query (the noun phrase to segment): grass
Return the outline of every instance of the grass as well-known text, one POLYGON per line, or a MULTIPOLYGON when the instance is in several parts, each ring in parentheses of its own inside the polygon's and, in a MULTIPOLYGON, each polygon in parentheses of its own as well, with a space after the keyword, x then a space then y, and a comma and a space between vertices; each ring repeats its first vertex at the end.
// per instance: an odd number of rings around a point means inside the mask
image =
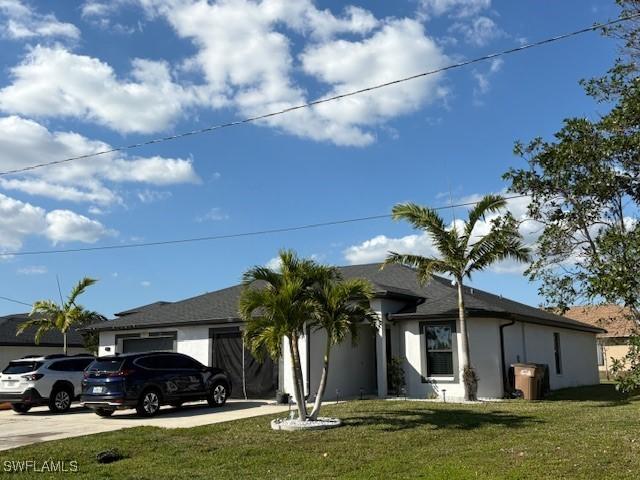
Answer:
MULTIPOLYGON (((147 427, 38 444, 0 453, 0 471, 5 460, 77 460, 80 470, 72 478, 105 479, 187 478, 191 480, 217 478, 425 478, 433 479, 482 478, 498 479, 585 478, 636 478, 640 469, 640 402, 621 398, 611 384, 558 391, 550 399, 538 402, 516 401, 467 405, 396 401, 356 401, 328 407, 322 413, 342 418, 347 426, 325 432, 274 432, 269 429, 269 416, 195 428, 171 430, 147 427), (99 465, 95 459, 97 452, 115 447, 127 457, 110 465, 99 465)), ((6 478, 23 478, 19 473, 6 478)))

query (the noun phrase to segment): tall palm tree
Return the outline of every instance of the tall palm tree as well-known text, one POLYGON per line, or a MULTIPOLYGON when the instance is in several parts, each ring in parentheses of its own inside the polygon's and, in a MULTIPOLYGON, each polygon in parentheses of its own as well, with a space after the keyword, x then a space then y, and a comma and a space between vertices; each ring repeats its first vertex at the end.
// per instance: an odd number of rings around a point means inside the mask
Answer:
POLYGON ((510 259, 527 263, 530 259, 530 249, 525 246, 514 218, 508 213, 493 220, 489 232, 481 236, 473 235, 475 226, 490 213, 497 213, 506 206, 506 200, 500 195, 486 195, 470 211, 467 219, 461 227, 455 225, 449 228, 435 210, 412 203, 398 204, 392 209, 392 215, 395 220, 407 220, 414 228, 427 231, 439 255, 435 257, 428 257, 390 252, 384 264, 401 264, 415 268, 420 282, 426 283, 434 273, 448 274, 455 280, 457 287, 462 370, 465 387, 465 399, 474 400, 477 387, 477 377, 471 364, 465 308, 463 279, 470 279, 473 272, 480 271, 501 260, 510 259))
POLYGON ((51 330, 57 330, 63 334, 63 351, 65 355, 68 353, 67 336, 69 329, 74 326, 80 326, 104 319, 105 318, 96 312, 87 310, 77 303, 77 298, 84 293, 87 288, 98 281, 91 278, 85 277, 76 284, 67 298, 66 302, 59 304, 51 300, 39 300, 34 303, 29 319, 19 325, 17 331, 17 336, 32 326, 36 328, 35 339, 35 343, 38 344, 45 333, 51 330))
POLYGON ((245 341, 249 349, 257 356, 266 352, 274 359, 280 358, 283 338, 287 338, 291 359, 292 377, 294 381, 294 394, 300 420, 307 420, 307 413, 299 348, 299 339, 304 335, 305 324, 313 318, 316 308, 312 293, 313 287, 325 280, 337 276, 337 271, 333 268, 319 265, 311 260, 301 259, 292 251, 283 250, 279 252, 280 266, 279 270, 258 266, 251 268, 243 274, 243 289, 239 302, 239 314, 247 323, 245 331, 245 341))
POLYGON ((370 309, 370 300, 374 294, 370 282, 360 279, 344 280, 331 278, 320 283, 314 291, 314 299, 316 303, 316 312, 311 325, 314 330, 324 330, 327 335, 321 377, 313 409, 309 417, 312 420, 316 420, 320 411, 322 399, 325 392, 328 376, 331 347, 344 341, 350 333, 354 346, 357 342, 358 326, 366 321, 376 325, 379 317, 370 309))

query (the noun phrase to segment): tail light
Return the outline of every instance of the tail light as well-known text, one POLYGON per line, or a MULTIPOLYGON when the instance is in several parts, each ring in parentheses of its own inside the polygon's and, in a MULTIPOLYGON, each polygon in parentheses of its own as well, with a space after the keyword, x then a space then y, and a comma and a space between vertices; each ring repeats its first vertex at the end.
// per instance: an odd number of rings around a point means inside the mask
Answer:
POLYGON ((131 375, 136 372, 135 371, 134 369, 125 369, 115 372, 109 372, 108 376, 111 377, 126 377, 131 375))
POLYGON ((21 378, 25 379, 28 381, 36 381, 40 379, 44 376, 44 374, 38 373, 34 374, 32 374, 22 375, 21 378))

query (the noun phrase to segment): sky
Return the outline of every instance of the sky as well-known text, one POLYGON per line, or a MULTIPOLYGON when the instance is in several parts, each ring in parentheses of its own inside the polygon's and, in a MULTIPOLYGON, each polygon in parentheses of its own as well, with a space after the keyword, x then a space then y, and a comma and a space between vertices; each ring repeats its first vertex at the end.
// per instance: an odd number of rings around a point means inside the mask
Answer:
MULTIPOLYGON (((500 177, 511 167, 525 167, 525 161, 512 155, 514 141, 551 137, 568 116, 596 117, 605 107, 586 97, 577 81, 605 73, 616 54, 616 44, 594 32, 564 41, 255 123, 0 178, 0 254, 135 243, 238 233, 385 214, 398 202, 411 201, 432 207, 476 200, 485 193, 503 193, 508 186, 500 177)), ((613 1, 401 0, 390 2, 286 0, 128 0, 59 2, 0 0, 0 171, 67 158, 279 110, 297 104, 423 72, 615 18, 619 14, 613 1)), ((0 258, 0 295, 30 304, 40 298, 58 299, 57 279, 64 295, 84 275, 100 280, 82 298, 83 305, 106 315, 159 300, 174 301, 233 285, 250 265, 273 265, 279 249, 286 247, 325 263, 340 265, 380 262, 389 250, 427 255, 434 252, 428 236, 401 222, 380 219, 301 231, 154 247, 43 255, 6 255, 0 258)), ((474 276, 471 285, 534 305, 541 303, 536 286, 523 276, 524 266, 505 262, 474 276)), ((29 307, 0 299, 0 315, 26 311, 29 307)), ((511 201, 509 208, 518 219, 526 219, 526 198, 511 201)), ((532 245, 540 228, 526 221, 521 228, 525 240, 532 245)), ((441 210, 448 223, 465 216, 464 208, 441 210)))

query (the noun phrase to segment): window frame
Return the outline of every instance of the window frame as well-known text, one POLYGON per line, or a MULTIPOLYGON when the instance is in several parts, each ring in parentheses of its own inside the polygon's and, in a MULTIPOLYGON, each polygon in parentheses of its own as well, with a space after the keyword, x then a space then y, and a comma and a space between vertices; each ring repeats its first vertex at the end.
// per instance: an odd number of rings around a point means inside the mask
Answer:
MULTIPOLYGON (((422 368, 422 383, 429 383, 433 382, 444 383, 457 383, 459 379, 458 364, 458 357, 457 326, 455 320, 436 320, 420 322, 420 329, 422 368), (452 372, 449 374, 429 374, 429 352, 435 352, 428 349, 427 328, 437 326, 450 328, 451 334, 451 348, 450 352, 452 356, 452 372)), ((442 352, 449 352, 449 350, 436 350, 442 352)))
POLYGON ((558 332, 553 332, 553 348, 554 356, 555 374, 559 376, 563 375, 562 355, 562 351, 560 333, 558 332))

